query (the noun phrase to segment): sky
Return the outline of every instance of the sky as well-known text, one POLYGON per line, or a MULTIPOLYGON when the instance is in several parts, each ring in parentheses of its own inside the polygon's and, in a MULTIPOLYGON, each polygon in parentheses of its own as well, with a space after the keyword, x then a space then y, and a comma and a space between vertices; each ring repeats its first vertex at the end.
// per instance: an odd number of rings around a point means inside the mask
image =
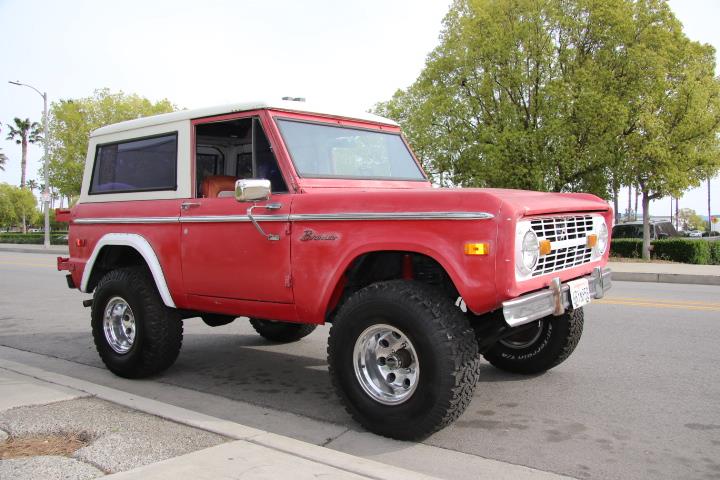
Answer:
MULTIPOLYGON (((307 98, 308 102, 333 105, 344 110, 367 110, 377 102, 389 99, 398 88, 405 88, 415 80, 424 66, 426 55, 437 45, 442 21, 451 0, 243 0, 168 1, 0 0, 0 30, 4 38, 0 66, 0 123, 10 123, 14 117, 42 120, 42 98, 31 89, 6 83, 15 79, 47 92, 50 101, 90 96, 95 89, 104 88, 138 94, 155 101, 166 97, 181 108, 193 108, 251 100, 298 96, 307 98)), ((715 23, 720 16, 720 0, 670 0, 670 4, 691 39, 711 44, 720 50, 720 32, 715 23)), ((5 139, 8 128, 1 126, 0 147, 9 158, 5 171, 0 171, 0 182, 20 184, 20 147, 5 139)), ((691 190, 680 201, 680 207, 694 208, 699 213, 707 213, 707 187, 691 190)), ((39 168, 42 152, 40 145, 30 147, 27 177, 40 180, 39 168)), ((720 213, 720 177, 712 180, 713 213, 720 213)), ((669 198, 651 204, 652 215, 669 214, 669 198)), ((627 192, 622 193, 620 205, 627 206, 627 192)))

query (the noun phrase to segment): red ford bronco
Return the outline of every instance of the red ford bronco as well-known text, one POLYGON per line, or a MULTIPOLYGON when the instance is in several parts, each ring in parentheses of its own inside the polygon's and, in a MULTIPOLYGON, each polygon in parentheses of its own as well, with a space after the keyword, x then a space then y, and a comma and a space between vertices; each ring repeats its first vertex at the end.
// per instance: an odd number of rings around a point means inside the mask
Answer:
POLYGON ((67 285, 90 294, 92 334, 101 359, 114 374, 131 378, 150 376, 171 367, 180 352, 184 318, 199 317, 212 328, 246 316, 258 334, 274 342, 291 342, 308 335, 318 324, 331 323, 327 353, 332 382, 350 414, 369 431, 400 439, 420 439, 454 421, 470 403, 478 377, 481 355, 497 368, 526 375, 545 371, 563 362, 577 346, 583 327, 583 306, 611 287, 610 271, 606 266, 612 213, 606 202, 592 195, 488 189, 434 189, 393 121, 366 113, 349 115, 313 108, 297 102, 256 102, 197 110, 187 110, 119 123, 98 129, 91 134, 80 200, 72 209, 59 212, 58 218, 69 222, 70 258, 58 258, 58 270, 68 270, 67 285))

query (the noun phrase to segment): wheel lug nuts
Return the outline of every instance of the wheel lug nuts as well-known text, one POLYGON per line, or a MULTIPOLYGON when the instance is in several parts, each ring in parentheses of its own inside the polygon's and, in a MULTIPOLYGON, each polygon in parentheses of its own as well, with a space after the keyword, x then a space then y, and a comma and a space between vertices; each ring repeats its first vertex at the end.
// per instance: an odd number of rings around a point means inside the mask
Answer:
POLYGON ((378 360, 378 364, 382 366, 386 365, 386 358, 384 357, 380 357, 378 360))

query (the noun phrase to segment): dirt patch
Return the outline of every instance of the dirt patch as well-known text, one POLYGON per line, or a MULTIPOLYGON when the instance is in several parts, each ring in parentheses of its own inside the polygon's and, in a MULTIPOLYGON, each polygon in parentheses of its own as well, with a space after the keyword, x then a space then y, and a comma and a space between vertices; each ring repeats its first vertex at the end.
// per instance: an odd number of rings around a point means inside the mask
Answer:
POLYGON ((15 437, 11 436, 4 442, 0 444, 0 460, 5 460, 14 458, 52 455, 57 456, 71 456, 75 451, 88 445, 92 440, 92 436, 84 432, 65 433, 44 435, 31 435, 15 437))

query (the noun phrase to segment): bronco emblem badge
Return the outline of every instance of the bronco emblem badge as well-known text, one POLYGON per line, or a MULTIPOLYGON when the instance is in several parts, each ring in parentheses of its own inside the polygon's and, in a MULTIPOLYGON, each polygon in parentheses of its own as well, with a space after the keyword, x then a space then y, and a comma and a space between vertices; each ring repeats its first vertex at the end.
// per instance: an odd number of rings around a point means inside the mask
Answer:
POLYGON ((310 229, 305 229, 302 236, 299 241, 334 241, 339 238, 339 234, 335 233, 318 233, 310 229))

